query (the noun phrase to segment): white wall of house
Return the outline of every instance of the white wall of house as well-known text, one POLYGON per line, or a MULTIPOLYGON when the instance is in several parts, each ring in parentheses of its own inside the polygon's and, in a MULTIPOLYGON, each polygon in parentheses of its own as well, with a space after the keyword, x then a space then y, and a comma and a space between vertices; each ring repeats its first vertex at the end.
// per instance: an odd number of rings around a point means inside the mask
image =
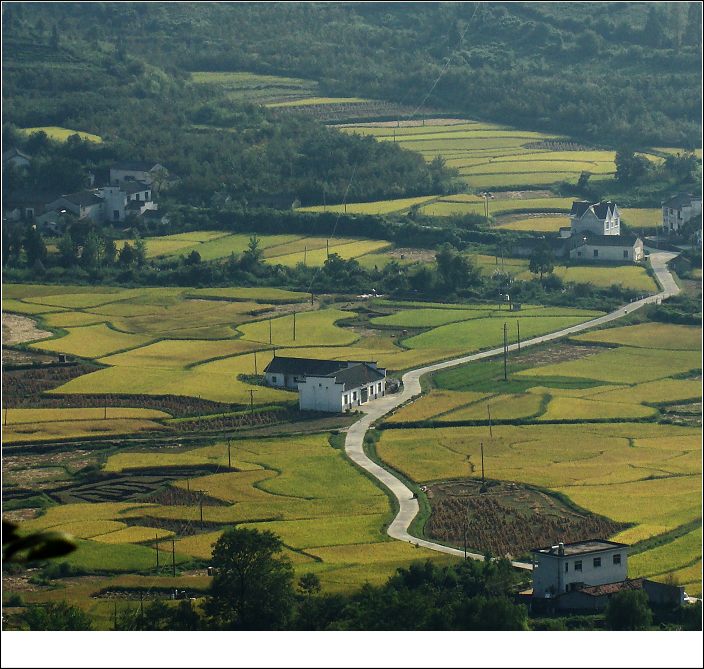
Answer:
POLYGON ((620 212, 615 205, 604 220, 599 219, 592 210, 587 210, 581 218, 572 217, 571 224, 572 235, 577 235, 587 233, 603 236, 608 235, 620 235, 620 212))
POLYGON ((631 262, 643 260, 643 242, 639 240, 632 246, 600 246, 587 244, 583 244, 570 250, 570 258, 575 260, 595 262, 631 262))
POLYGON ((702 200, 699 198, 692 198, 690 205, 686 205, 679 208, 675 208, 663 206, 662 209, 663 227, 668 232, 678 232, 681 227, 696 216, 702 213, 702 200))
POLYGON ((336 384, 334 377, 321 377, 307 376, 305 381, 298 384, 299 394, 299 408, 302 410, 309 410, 335 412, 340 413, 343 409, 343 404, 342 400, 344 384, 336 384))
POLYGON ((582 554, 570 555, 560 555, 556 553, 534 553, 533 586, 533 596, 541 598, 558 595, 584 585, 600 585, 619 582, 627 579, 627 547, 616 547, 582 554))
POLYGON ((103 198, 104 202, 104 219, 109 222, 118 221, 124 221, 125 217, 125 209, 127 201, 127 195, 116 186, 109 186, 99 189, 99 196, 103 198))
POLYGON ((299 386, 297 385, 304 380, 304 376, 298 376, 291 374, 265 372, 265 381, 267 385, 280 388, 287 388, 293 390, 297 390, 299 386))

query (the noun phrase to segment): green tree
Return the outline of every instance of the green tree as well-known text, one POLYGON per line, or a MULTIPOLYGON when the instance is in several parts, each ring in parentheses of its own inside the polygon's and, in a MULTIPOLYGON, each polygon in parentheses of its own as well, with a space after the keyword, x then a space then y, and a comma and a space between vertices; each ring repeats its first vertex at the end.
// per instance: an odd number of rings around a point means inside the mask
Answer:
POLYGON ((102 265, 104 258, 104 241, 102 237, 95 229, 89 231, 83 249, 81 257, 81 262, 82 266, 88 269, 94 269, 102 265))
POLYGON ((436 254, 436 261, 439 275, 445 287, 449 290, 453 292, 460 289, 466 288, 475 283, 479 283, 479 271, 469 257, 459 252, 455 247, 448 243, 444 243, 440 248, 436 254))
POLYGON ((542 244, 535 248, 530 258, 529 267, 530 272, 534 274, 539 274, 540 281, 542 282, 544 274, 549 274, 553 272, 554 268, 554 255, 550 247, 546 244, 542 244))
POLYGON ((281 554, 283 547, 281 539, 271 532, 245 528, 232 528, 225 531, 215 544, 211 563, 216 572, 203 609, 216 628, 228 630, 268 630, 281 629, 289 618, 293 601, 293 569, 289 560, 281 554))
POLYGON ((147 253, 147 245, 145 240, 137 234, 135 235, 134 256, 134 262, 138 267, 142 267, 146 263, 147 253))
POLYGON ((243 252, 241 260, 241 265, 244 270, 250 272, 259 268, 263 257, 263 251, 260 247, 260 243, 257 236, 253 235, 249 240, 247 249, 243 252))
POLYGON ((616 152, 615 159, 616 170, 615 177, 617 181, 624 185, 634 185, 640 183, 649 173, 651 168, 650 162, 642 156, 636 155, 633 150, 627 149, 621 149, 616 152))
POLYGON ((311 572, 309 572, 300 576, 298 583, 298 588, 304 595, 309 596, 315 595, 319 593, 321 589, 320 580, 317 575, 311 572))
POLYGON ((614 594, 609 601, 606 611, 606 619, 608 628, 612 630, 627 631, 648 629, 653 623, 653 615, 648 603, 648 596, 644 590, 627 590, 614 594))
POLYGON ((41 234, 37 229, 35 225, 31 225, 26 229, 23 244, 27 259, 28 266, 34 266, 37 262, 42 263, 46 260, 47 254, 47 249, 41 234))
POLYGON ((68 231, 62 235, 58 242, 57 247, 59 258, 59 263, 64 267, 70 267, 74 265, 76 261, 76 246, 70 233, 68 231))
POLYGON ((86 631, 92 629, 90 617, 79 608, 64 602, 41 604, 32 604, 27 607, 21 617, 22 622, 32 631, 86 631))
POLYGON ((124 267, 128 267, 134 264, 135 260, 135 249, 129 242, 125 242, 125 243, 119 253, 118 261, 120 265, 124 267))

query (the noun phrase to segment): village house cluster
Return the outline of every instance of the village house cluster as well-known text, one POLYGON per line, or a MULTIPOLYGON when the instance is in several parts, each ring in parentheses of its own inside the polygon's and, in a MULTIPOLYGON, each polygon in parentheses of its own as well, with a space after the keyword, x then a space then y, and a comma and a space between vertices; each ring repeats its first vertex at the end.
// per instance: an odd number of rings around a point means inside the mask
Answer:
MULTIPOLYGON (((63 226, 64 217, 69 214, 79 220, 88 219, 96 223, 122 223, 132 215, 162 222, 163 217, 158 213, 158 205, 155 201, 155 194, 169 182, 169 171, 159 163, 133 161, 123 161, 110 166, 108 183, 98 187, 94 187, 95 175, 90 175, 91 187, 72 193, 61 194, 53 193, 7 193, 4 199, 3 218, 8 221, 22 221, 35 224, 40 231, 50 234, 60 232, 63 226)), ((3 153, 3 166, 11 164, 20 169, 28 167, 32 158, 17 149, 13 149, 3 153)))

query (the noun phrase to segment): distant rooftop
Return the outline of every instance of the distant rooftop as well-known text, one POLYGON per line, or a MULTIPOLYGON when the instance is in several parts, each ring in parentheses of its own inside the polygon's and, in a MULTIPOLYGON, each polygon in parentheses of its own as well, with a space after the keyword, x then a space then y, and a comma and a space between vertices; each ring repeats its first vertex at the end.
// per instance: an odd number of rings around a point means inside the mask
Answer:
MULTIPOLYGON (((571 556, 584 554, 617 548, 628 548, 628 544, 598 539, 576 542, 563 544, 564 550, 564 556, 571 556)), ((559 550, 559 545, 555 545, 544 548, 531 549, 533 553, 553 555, 560 555, 559 550)))

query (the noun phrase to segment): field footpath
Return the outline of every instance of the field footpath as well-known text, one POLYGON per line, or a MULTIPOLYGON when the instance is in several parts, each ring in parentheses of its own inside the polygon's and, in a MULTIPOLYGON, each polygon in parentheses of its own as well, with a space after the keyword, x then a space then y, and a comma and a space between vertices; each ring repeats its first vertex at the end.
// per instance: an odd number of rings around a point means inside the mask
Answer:
MULTIPOLYGON (((407 530, 419 511, 419 505, 411 490, 393 474, 369 458, 364 451, 363 445, 365 434, 375 422, 400 405, 421 396, 420 378, 426 374, 477 360, 493 357, 503 353, 503 347, 489 350, 425 366, 409 371, 402 376, 403 391, 377 400, 366 408, 363 417, 348 428, 345 441, 345 450, 350 459, 371 474, 391 492, 398 501, 399 511, 387 530, 390 537, 415 544, 436 551, 462 557, 465 551, 412 536, 407 530)), ((610 313, 583 323, 521 342, 522 347, 540 344, 567 336, 616 320, 648 304, 656 303, 680 291, 666 265, 678 254, 667 252, 651 252, 650 261, 658 283, 663 288, 660 293, 629 303, 610 313)), ((532 570, 531 563, 511 562, 514 567, 532 570)), ((467 552, 467 558, 483 560, 483 555, 467 552)), ((518 344, 510 344, 509 351, 518 349, 518 344)))

